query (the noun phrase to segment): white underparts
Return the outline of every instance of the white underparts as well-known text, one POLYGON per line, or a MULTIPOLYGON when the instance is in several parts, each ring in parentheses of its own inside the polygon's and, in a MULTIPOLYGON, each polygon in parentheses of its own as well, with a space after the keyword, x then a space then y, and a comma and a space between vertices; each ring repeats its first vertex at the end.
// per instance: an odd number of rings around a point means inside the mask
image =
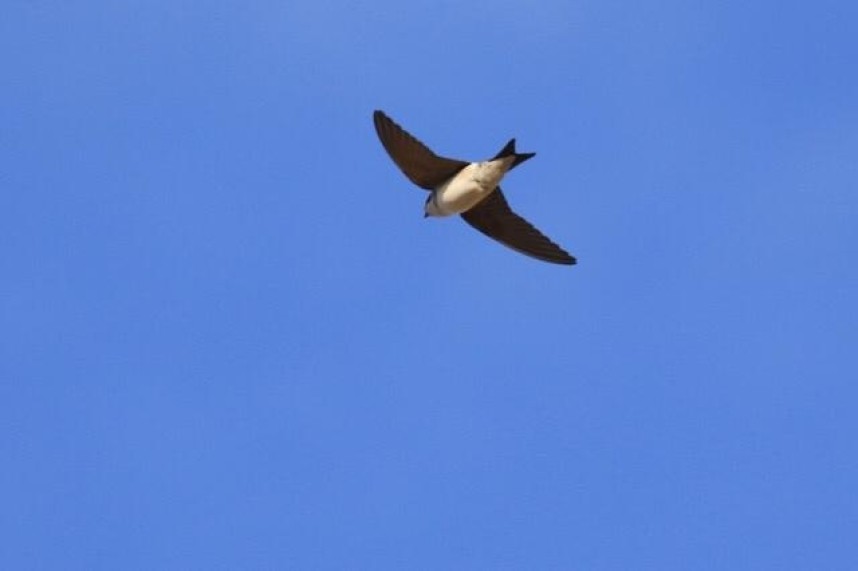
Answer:
POLYGON ((426 205, 426 214, 430 216, 447 216, 467 211, 487 197, 498 185, 513 161, 513 155, 485 162, 471 163, 449 180, 433 191, 433 195, 426 205))

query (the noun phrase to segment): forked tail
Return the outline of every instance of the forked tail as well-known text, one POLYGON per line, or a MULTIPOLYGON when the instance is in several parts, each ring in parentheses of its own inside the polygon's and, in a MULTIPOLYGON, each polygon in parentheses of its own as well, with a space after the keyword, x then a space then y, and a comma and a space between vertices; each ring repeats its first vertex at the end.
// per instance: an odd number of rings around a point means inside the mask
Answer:
POLYGON ((515 149, 515 140, 513 137, 492 160, 502 158, 513 155, 515 159, 508 170, 511 170, 523 162, 535 156, 535 153, 517 153, 515 149))

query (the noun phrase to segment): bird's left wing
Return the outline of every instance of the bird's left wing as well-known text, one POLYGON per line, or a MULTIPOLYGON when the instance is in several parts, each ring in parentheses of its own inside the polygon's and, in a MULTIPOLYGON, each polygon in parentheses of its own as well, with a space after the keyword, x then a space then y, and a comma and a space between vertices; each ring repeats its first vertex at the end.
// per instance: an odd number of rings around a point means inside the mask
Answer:
POLYGON ((438 156, 422 143, 403 129, 382 111, 376 110, 373 115, 374 123, 378 135, 385 149, 400 169, 413 183, 427 190, 433 190, 454 176, 469 163, 462 161, 438 156))

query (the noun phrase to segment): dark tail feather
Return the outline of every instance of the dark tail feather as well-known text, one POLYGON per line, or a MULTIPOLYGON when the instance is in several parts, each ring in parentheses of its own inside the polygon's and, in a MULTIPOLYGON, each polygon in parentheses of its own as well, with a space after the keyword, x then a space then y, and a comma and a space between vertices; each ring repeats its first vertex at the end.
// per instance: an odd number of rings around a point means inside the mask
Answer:
POLYGON ((508 156, 516 154, 515 151, 515 138, 509 140, 509 141, 498 153, 492 160, 494 160, 508 156))
POLYGON ((513 137, 493 159, 497 159, 513 155, 515 159, 509 168, 509 171, 523 162, 535 156, 535 153, 517 153, 515 149, 515 140, 513 137))

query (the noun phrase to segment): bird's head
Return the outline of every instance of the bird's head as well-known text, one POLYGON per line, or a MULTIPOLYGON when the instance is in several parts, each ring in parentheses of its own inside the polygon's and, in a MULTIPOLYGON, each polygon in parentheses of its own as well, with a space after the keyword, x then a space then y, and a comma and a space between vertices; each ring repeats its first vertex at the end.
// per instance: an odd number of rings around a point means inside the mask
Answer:
POLYGON ((430 193, 427 197, 424 204, 424 218, 438 216, 442 215, 438 210, 437 205, 434 199, 435 196, 434 193, 430 193))

